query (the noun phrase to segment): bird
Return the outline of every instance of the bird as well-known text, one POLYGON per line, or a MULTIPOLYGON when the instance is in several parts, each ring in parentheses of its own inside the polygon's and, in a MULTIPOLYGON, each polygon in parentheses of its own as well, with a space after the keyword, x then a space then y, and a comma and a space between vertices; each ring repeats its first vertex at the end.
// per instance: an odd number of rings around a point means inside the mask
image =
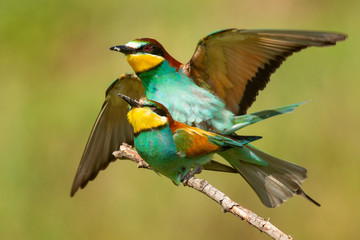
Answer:
MULTIPOLYGON (((71 191, 71 196, 74 196, 79 187, 84 188, 90 180, 94 179, 99 171, 106 168, 109 163, 116 160, 112 153, 124 142, 129 144, 133 144, 133 129, 126 119, 126 114, 128 110, 127 105, 123 100, 119 101, 118 93, 126 93, 135 99, 138 99, 144 96, 141 81, 135 74, 123 74, 114 81, 108 88, 105 95, 105 99, 91 132, 89 137, 75 177, 71 191)), ((239 129, 271 117, 291 112, 302 103, 298 103, 256 112, 240 116, 238 119, 237 128, 239 129)), ((212 161, 205 166, 205 170, 221 171, 237 173, 236 170, 227 166, 214 161, 212 161)))
MULTIPOLYGON (((147 98, 162 103, 170 112, 175 120, 190 125, 206 130, 227 135, 232 135, 244 125, 243 121, 249 108, 255 100, 259 91, 264 89, 271 75, 281 64, 285 59, 293 53, 310 46, 328 46, 345 39, 346 35, 335 33, 303 31, 275 30, 252 30, 226 29, 209 34, 200 40, 192 57, 188 63, 182 64, 171 56, 158 41, 150 38, 142 38, 131 41, 124 45, 113 46, 109 49, 124 53, 128 62, 133 69, 136 75, 126 75, 127 82, 120 78, 114 82, 115 86, 131 82, 141 83, 138 93, 145 94, 147 98)), ((91 133, 75 178, 71 192, 72 197, 78 189, 86 186, 87 182, 95 178, 99 171, 106 168, 109 163, 115 159, 111 154, 116 148, 110 150, 109 146, 101 147, 106 139, 111 139, 119 145, 127 141, 132 142, 132 136, 114 133, 124 121, 118 122, 106 117, 112 111, 101 111, 93 128, 92 132, 104 132, 100 137, 91 133), (99 124, 103 119, 107 119, 103 125, 99 124)), ((266 166, 267 172, 264 172, 264 177, 276 171, 271 165, 272 156, 254 148, 249 143, 242 148, 234 148, 218 153, 226 159, 235 157, 240 158, 247 164, 238 165, 236 169, 249 183, 266 206, 271 207, 276 207, 287 199, 282 196, 272 197, 263 189, 259 188, 260 182, 254 178, 253 171, 266 166)), ((107 91, 112 97, 116 96, 117 90, 113 88, 107 91)), ((108 106, 113 104, 106 100, 108 106)), ((293 189, 292 196, 297 193, 293 189)), ((266 118, 265 114, 261 116, 266 118)))
MULTIPOLYGON (((262 138, 259 136, 244 136, 238 135, 228 136, 203 130, 174 120, 165 106, 158 102, 143 98, 139 101, 134 100, 123 94, 118 95, 127 102, 131 108, 127 115, 128 120, 133 127, 134 135, 134 146, 139 154, 149 165, 154 171, 163 175, 171 179, 173 183, 177 185, 193 170, 193 174, 201 172, 202 167, 211 164, 214 153, 234 148, 242 148, 247 144, 262 138)), ((306 169, 291 163, 276 159, 272 159, 274 161, 287 169, 289 175, 294 179, 297 186, 291 186, 297 189, 296 193, 306 198, 319 207, 320 204, 307 195, 301 188, 301 183, 306 177, 306 169)), ((270 176, 264 180, 267 186, 277 185, 277 178, 270 176)), ((236 161, 229 162, 235 169, 237 164, 244 164, 236 161)))
POLYGON ((157 40, 149 38, 136 39, 125 44, 111 47, 110 50, 121 52, 126 55, 126 59, 136 74, 141 79, 145 93, 148 98, 162 103, 168 108, 174 119, 187 124, 227 133, 238 130, 232 128, 235 115, 243 115, 255 100, 259 91, 265 88, 270 76, 280 65, 285 59, 293 53, 310 46, 326 46, 333 45, 338 41, 345 39, 345 35, 336 33, 301 31, 275 30, 249 30, 227 29, 209 34, 200 40, 192 57, 187 64, 182 64, 171 56, 157 40), (177 102, 181 102, 181 106, 177 107, 177 102), (171 97, 177 95, 176 99, 171 97))

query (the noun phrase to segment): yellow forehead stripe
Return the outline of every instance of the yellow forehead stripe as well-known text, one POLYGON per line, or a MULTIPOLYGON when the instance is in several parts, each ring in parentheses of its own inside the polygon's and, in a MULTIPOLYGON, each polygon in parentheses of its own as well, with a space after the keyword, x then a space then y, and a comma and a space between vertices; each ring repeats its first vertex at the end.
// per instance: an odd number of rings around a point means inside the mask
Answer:
POLYGON ((167 122, 167 118, 165 117, 160 116, 154 113, 151 109, 147 108, 133 108, 127 115, 128 119, 131 125, 133 126, 134 132, 136 134, 142 131, 161 126, 165 125, 167 122))
POLYGON ((146 71, 158 65, 164 61, 164 59, 163 57, 150 54, 146 54, 139 53, 135 54, 130 54, 126 56, 126 59, 131 66, 135 72, 141 72, 146 71))

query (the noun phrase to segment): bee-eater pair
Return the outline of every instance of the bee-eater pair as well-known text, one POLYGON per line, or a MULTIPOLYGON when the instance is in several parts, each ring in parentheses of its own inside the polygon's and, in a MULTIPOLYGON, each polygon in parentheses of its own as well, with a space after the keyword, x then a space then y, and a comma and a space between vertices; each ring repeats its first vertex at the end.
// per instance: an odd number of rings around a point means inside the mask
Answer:
MULTIPOLYGON (((254 139, 244 139, 234 133, 241 128, 275 115, 292 111, 297 104, 246 115, 247 110, 255 100, 259 91, 265 88, 270 76, 289 55, 306 47, 334 45, 337 41, 346 39, 345 35, 334 33, 299 31, 269 30, 248 30, 228 29, 212 33, 200 40, 193 56, 187 64, 182 64, 169 55, 157 40, 147 38, 137 39, 124 45, 112 47, 111 50, 120 51, 126 55, 126 59, 137 75, 124 75, 114 81, 106 92, 106 100, 96 121, 88 141, 76 175, 71 193, 72 196, 80 186, 82 188, 114 159, 112 154, 123 142, 132 143, 133 139, 132 130, 125 117, 127 111, 126 106, 117 95, 121 93, 138 100, 144 93, 147 98, 160 103, 166 107, 174 120, 189 125, 209 131, 216 136, 228 135, 227 139, 232 139, 233 143, 240 137, 241 146, 226 149, 219 147, 216 151, 230 163, 232 171, 240 173, 255 191, 266 207, 276 207, 289 198, 297 194, 305 195, 301 188, 301 183, 306 177, 306 169, 278 159, 255 148, 246 142, 254 139)), ((218 165, 204 165, 205 169, 227 171, 218 165)), ((150 141, 147 137, 140 146, 135 146, 138 151, 146 150, 145 144, 150 141)), ((192 145, 192 149, 201 148, 200 143, 192 145)), ((131 114, 142 119, 142 114, 131 114)), ((165 161, 156 158, 154 161, 165 161)))
MULTIPOLYGON (((169 178, 177 185, 181 182, 188 173, 194 168, 196 172, 199 168, 228 172, 236 172, 237 164, 247 164, 239 162, 232 164, 233 168, 211 160, 214 153, 218 153, 230 149, 237 149, 242 151, 245 145, 262 137, 255 136, 241 136, 237 135, 227 136, 220 134, 203 130, 174 120, 166 108, 161 104, 157 102, 149 100, 144 100, 139 102, 119 93, 119 95, 132 107, 128 114, 128 119, 134 129, 134 144, 139 154, 151 167, 155 171, 169 178)), ((315 204, 319 206, 321 205, 308 196, 301 188, 301 182, 306 178, 306 170, 301 167, 285 161, 271 157, 267 157, 268 163, 272 163, 283 168, 287 173, 291 174, 291 178, 297 189, 296 193, 305 197, 315 204)), ((279 184, 276 178, 269 176, 266 182, 267 187, 275 187, 279 184)), ((251 146, 251 151, 261 156, 265 153, 251 146)))
MULTIPOLYGON (((174 121, 167 109, 161 104, 152 100, 143 99, 139 102, 125 95, 119 94, 131 107, 127 117, 134 130, 134 144, 140 156, 150 165, 152 169, 168 177, 177 185, 178 185, 185 176, 189 173, 191 169, 197 169, 206 164, 211 164, 212 154, 228 148, 237 148, 262 137, 252 136, 236 136, 237 140, 230 137, 196 128, 177 121, 174 121)), ((217 162, 219 167, 226 167, 217 162)), ((228 167, 227 170, 232 172, 232 168, 228 167)), ((216 164, 213 160, 212 164, 216 164)))

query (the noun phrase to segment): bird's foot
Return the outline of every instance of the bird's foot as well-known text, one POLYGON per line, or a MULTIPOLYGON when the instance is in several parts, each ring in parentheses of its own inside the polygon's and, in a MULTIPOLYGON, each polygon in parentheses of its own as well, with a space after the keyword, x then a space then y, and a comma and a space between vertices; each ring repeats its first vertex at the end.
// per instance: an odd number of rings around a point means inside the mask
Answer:
POLYGON ((187 181, 192 177, 194 177, 195 174, 200 174, 202 172, 202 168, 203 167, 199 166, 193 169, 187 174, 185 175, 181 181, 185 187, 187 185, 187 181))

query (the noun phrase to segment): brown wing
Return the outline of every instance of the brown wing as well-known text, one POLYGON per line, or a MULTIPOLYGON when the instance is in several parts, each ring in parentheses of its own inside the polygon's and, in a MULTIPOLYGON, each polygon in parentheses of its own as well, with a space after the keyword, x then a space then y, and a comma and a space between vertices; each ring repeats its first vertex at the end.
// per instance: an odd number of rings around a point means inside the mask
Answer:
POLYGON ((128 75, 122 75, 110 85, 106 92, 106 99, 93 127, 88 140, 80 163, 75 177, 71 191, 71 196, 73 196, 80 187, 84 188, 88 182, 96 177, 99 171, 105 169, 111 161, 115 160, 114 156, 112 155, 113 151, 117 150, 123 142, 132 144, 133 140, 133 131, 131 126, 127 120, 126 115, 128 111, 128 104, 118 96, 118 92, 126 95, 134 99, 138 99, 144 95, 144 91, 140 80, 134 75, 128 75))
POLYGON ((269 80, 270 76, 281 64, 285 59, 293 53, 310 46, 322 46, 333 45, 338 41, 346 39, 346 35, 334 33, 302 31, 270 30, 248 30, 229 29, 213 33, 203 38, 199 43, 193 56, 189 62, 182 66, 183 71, 196 82, 199 86, 208 88, 225 101, 228 108, 237 115, 245 113, 255 100, 259 90, 263 90, 269 80))

